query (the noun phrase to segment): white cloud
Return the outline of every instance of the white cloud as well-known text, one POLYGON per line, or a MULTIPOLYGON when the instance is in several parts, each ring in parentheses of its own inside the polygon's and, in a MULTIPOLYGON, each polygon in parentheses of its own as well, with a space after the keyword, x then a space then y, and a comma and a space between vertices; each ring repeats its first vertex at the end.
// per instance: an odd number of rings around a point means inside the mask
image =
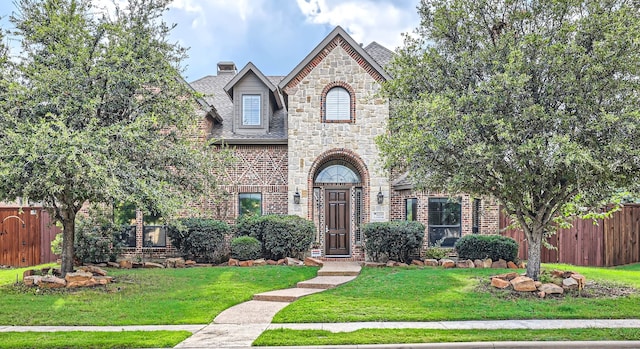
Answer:
POLYGON ((338 0, 297 0, 298 7, 306 17, 308 22, 318 24, 327 24, 333 26, 341 25, 356 41, 366 44, 375 41, 391 49, 402 45, 402 38, 401 33, 412 31, 418 23, 418 18, 414 4, 403 2, 403 7, 389 1, 357 0, 342 1, 338 0))

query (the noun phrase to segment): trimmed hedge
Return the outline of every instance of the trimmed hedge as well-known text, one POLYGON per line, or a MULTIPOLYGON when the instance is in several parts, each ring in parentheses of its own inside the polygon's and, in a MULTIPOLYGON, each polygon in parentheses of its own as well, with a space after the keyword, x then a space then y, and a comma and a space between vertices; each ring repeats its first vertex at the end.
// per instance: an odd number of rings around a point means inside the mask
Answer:
MULTIPOLYGON (((111 261, 115 261, 117 257, 121 252, 124 244, 120 237, 124 227, 113 223, 109 214, 101 206, 91 206, 87 215, 78 215, 76 223, 76 229, 74 237, 74 257, 76 261, 83 263, 99 263, 111 261)), ((62 232, 56 238, 60 237, 60 250, 62 242, 62 232)))
POLYGON ((249 236, 241 236, 232 240, 231 245, 231 253, 232 257, 242 261, 247 260, 251 260, 259 258, 261 254, 262 244, 256 238, 249 236))
POLYGON ((315 226, 312 222, 296 215, 266 215, 262 216, 243 216, 239 217, 235 228, 238 236, 251 236, 262 242, 262 257, 275 260, 287 257, 301 258, 312 242, 316 231, 315 226))
POLYGON ((511 238, 498 235, 465 235, 456 242, 455 247, 460 259, 481 259, 490 258, 495 261, 502 259, 509 261, 516 261, 518 254, 518 243, 511 238))
POLYGON ((170 238, 173 245, 181 253, 183 257, 205 263, 217 263, 226 259, 229 254, 229 245, 227 237, 231 232, 229 225, 224 222, 211 219, 188 218, 178 220, 178 224, 167 226, 167 233, 170 238))
POLYGON ((423 243, 425 226, 418 221, 393 221, 391 222, 380 222, 365 224, 362 230, 366 239, 365 249, 367 253, 373 260, 378 261, 385 256, 392 260, 406 263, 410 261, 410 256, 416 253, 423 243))

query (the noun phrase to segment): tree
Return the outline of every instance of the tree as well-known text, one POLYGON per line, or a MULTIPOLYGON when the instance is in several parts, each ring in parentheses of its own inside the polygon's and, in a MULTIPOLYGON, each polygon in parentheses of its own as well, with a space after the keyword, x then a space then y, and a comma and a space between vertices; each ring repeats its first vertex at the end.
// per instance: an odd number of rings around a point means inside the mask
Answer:
POLYGON ((554 228, 554 221, 570 213, 595 212, 616 193, 637 183, 640 171, 640 18, 640 4, 636 1, 521 0, 503 1, 423 0, 418 7, 422 22, 413 35, 407 35, 389 71, 395 78, 383 85, 383 94, 390 98, 393 110, 388 133, 378 139, 386 167, 398 171, 407 171, 418 187, 495 197, 524 231, 529 247, 527 275, 537 280, 540 270, 540 247, 554 228))
POLYGON ((126 8, 118 8, 112 16, 98 14, 88 0, 19 0, 17 13, 10 18, 22 49, 18 58, 8 63, 15 74, 0 98, 0 200, 14 200, 18 197, 41 203, 50 209, 63 228, 62 273, 73 271, 75 222, 76 216, 85 203, 133 202, 138 207, 168 216, 216 186, 212 171, 225 157, 207 150, 204 135, 198 133, 196 126, 205 113, 198 113, 194 91, 180 78, 181 62, 187 51, 178 45, 168 42, 170 28, 161 19, 169 0, 130 0, 126 8))

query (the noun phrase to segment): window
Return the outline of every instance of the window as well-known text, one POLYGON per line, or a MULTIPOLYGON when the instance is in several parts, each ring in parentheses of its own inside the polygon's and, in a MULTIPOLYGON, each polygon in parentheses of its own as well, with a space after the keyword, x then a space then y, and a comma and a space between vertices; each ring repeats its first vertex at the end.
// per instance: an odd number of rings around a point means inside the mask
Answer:
POLYGON ((351 121, 351 95, 344 87, 333 87, 326 93, 325 108, 325 120, 330 121, 351 121))
POLYGON ((115 225, 123 227, 120 237, 126 247, 136 247, 136 209, 135 204, 128 202, 117 202, 113 204, 113 222, 115 225))
POLYGON ((262 215, 262 202, 261 193, 239 193, 239 215, 243 215, 247 214, 252 215, 262 215))
POLYGON ((362 180, 360 178, 353 170, 346 166, 341 164, 334 164, 326 167, 320 171, 316 177, 315 182, 318 183, 358 183, 362 180))
POLYGON ((363 201, 362 188, 357 187, 359 188, 355 188, 355 213, 354 211, 355 217, 355 240, 356 244, 362 244, 362 235, 361 226, 363 222, 363 201))
POLYGON ((153 214, 145 214, 143 218, 143 247, 166 247, 166 228, 162 222, 160 215, 152 213, 153 214))
POLYGON ((261 95, 242 95, 242 126, 260 126, 261 122, 261 95))
POLYGON ((461 235, 461 204, 457 201, 452 201, 446 198, 430 198, 428 206, 429 243, 431 247, 439 245, 445 247, 452 247, 457 240, 461 235))
POLYGON ((479 234, 480 232, 480 208, 481 200, 476 198, 477 199, 473 199, 472 216, 472 230, 473 234, 479 234))
POLYGON ((411 198, 405 200, 405 219, 408 221, 413 221, 417 220, 417 198, 411 198))

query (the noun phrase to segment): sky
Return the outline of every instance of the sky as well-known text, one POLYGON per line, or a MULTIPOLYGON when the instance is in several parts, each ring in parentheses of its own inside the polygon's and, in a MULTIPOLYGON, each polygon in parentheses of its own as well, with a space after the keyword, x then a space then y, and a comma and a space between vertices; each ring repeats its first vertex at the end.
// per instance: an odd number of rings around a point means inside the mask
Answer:
MULTIPOLYGON (((183 63, 186 69, 183 75, 187 81, 193 81, 208 75, 215 75, 218 61, 234 61, 239 71, 250 61, 266 75, 287 75, 337 25, 342 26, 357 42, 366 45, 374 41, 392 50, 402 45, 402 33, 410 33, 419 23, 416 7, 419 0, 174 0, 165 16, 165 22, 178 24, 171 34, 171 40, 189 48, 189 58, 183 63)), ((0 23, 4 29, 12 27, 7 18, 15 9, 13 1, 0 0, 0 23)), ((93 0, 94 6, 109 10, 112 0, 93 0)))

